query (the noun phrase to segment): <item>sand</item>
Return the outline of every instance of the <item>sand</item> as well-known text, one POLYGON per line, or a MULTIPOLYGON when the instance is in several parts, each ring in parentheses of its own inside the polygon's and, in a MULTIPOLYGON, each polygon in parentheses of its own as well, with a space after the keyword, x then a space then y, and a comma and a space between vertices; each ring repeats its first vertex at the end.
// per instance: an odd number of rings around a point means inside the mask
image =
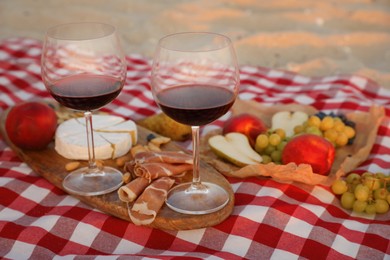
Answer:
POLYGON ((390 0, 199 0, 193 1, 177 0, 153 1, 129 0, 0 0, 0 39, 12 37, 26 37, 42 39, 47 28, 60 23, 80 21, 101 21, 113 24, 119 29, 125 51, 129 54, 136 53, 151 58, 158 39, 167 34, 184 31, 211 31, 224 34, 233 39, 240 65, 252 65, 293 71, 308 76, 329 76, 341 74, 354 74, 370 78, 382 86, 390 89, 390 0))

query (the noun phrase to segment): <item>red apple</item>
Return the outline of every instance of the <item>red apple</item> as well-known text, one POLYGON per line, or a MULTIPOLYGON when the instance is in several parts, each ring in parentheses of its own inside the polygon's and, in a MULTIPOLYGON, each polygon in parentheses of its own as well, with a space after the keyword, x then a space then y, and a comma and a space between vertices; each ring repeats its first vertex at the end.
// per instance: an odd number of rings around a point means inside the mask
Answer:
POLYGON ((57 116, 53 109, 45 103, 37 102, 26 102, 14 106, 8 113, 5 124, 5 128, 9 138, 14 144, 20 148, 24 149, 37 150, 45 148, 53 139, 57 125, 57 116))
POLYGON ((327 140, 320 136, 312 134, 302 134, 291 139, 286 145, 282 153, 282 163, 285 164, 292 162, 296 163, 297 165, 302 163, 311 165, 314 172, 323 175, 328 175, 334 161, 335 155, 335 149, 334 145, 327 140))
POLYGON ((262 120, 248 113, 244 113, 239 115, 232 117, 225 122, 223 126, 223 134, 226 134, 230 132, 238 132, 243 134, 247 136, 252 147, 254 147, 256 140, 257 136, 262 133, 266 132, 268 128, 262 120))

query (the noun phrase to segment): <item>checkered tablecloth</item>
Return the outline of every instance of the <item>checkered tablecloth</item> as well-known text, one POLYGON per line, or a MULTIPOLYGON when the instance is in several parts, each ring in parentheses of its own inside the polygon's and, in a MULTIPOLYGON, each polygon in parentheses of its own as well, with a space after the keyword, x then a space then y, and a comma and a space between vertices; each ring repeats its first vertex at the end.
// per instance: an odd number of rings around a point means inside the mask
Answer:
MULTIPOLYGON (((279 183, 266 178, 228 179, 235 193, 235 206, 232 214, 227 220, 213 227, 184 231, 163 231, 135 225, 97 211, 59 189, 35 173, 0 139, 0 257, 16 259, 46 259, 61 256, 97 256, 111 258, 121 257, 170 259, 177 258, 238 259, 242 258, 257 259, 306 259, 390 259, 390 213, 374 217, 360 216, 342 209, 338 200, 327 187, 317 186, 312 187, 279 183)), ((367 111, 372 104, 383 105, 386 110, 386 117, 379 128, 378 135, 370 156, 356 171, 361 172, 368 170, 389 173, 390 165, 390 91, 365 78, 354 76, 332 76, 320 78, 311 78, 282 71, 256 67, 242 66, 240 99, 250 99, 269 104, 297 102, 312 105, 318 109, 329 111, 367 111)), ((41 41, 17 38, 0 42, 0 106, 2 110, 23 101, 39 98, 50 98, 41 80, 40 71, 41 41)), ((103 109, 109 112, 135 121, 158 112, 149 87, 150 61, 139 55, 129 55, 126 85, 118 98, 103 109)))

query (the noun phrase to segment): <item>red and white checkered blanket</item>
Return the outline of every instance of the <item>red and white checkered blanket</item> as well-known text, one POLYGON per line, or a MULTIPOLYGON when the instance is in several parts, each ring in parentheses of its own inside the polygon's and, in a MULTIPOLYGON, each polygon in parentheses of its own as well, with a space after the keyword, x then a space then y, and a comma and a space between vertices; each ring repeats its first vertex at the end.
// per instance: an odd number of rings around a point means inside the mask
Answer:
MULTIPOLYGON (((210 228, 184 231, 163 231, 135 225, 97 211, 59 189, 35 173, 0 139, 0 257, 18 259, 41 259, 59 256, 132 256, 136 259, 146 257, 163 259, 185 257, 216 259, 238 259, 242 258, 257 259, 294 259, 298 258, 321 259, 379 259, 390 258, 390 213, 374 217, 360 216, 342 209, 338 200, 327 187, 317 186, 312 187, 279 183, 265 178, 229 179, 235 193, 235 205, 232 215, 222 223, 210 228)), ((269 104, 296 102, 311 105, 320 110, 331 111, 367 111, 372 104, 382 105, 386 111, 386 116, 379 128, 378 135, 370 156, 356 171, 382 171, 390 175, 390 91, 365 78, 354 76, 332 76, 320 78, 311 78, 283 71, 249 66, 242 66, 240 99, 250 99, 269 104)), ((41 41, 16 38, 0 42, 0 106, 2 110, 26 100, 50 97, 41 80, 40 71, 41 41)), ((117 99, 103 109, 110 113, 137 120, 156 113, 158 109, 153 100, 149 86, 150 60, 138 55, 129 55, 127 80, 124 89, 117 99)))

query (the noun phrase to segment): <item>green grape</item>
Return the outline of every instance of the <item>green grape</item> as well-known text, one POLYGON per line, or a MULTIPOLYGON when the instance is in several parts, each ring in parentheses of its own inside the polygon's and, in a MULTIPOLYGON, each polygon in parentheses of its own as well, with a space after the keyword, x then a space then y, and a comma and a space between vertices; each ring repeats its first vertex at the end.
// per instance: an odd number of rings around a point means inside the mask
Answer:
POLYGON ((263 156, 262 154, 262 163, 265 164, 272 162, 272 158, 268 155, 264 154, 263 156))
POLYGON ((307 128, 306 126, 305 133, 312 134, 316 135, 321 136, 323 135, 321 130, 317 127, 313 126, 308 126, 307 128))
POLYGON ((272 145, 268 145, 264 150, 263 153, 267 155, 271 155, 273 151, 277 150, 276 149, 276 147, 272 145))
POLYGON ((380 183, 379 179, 373 176, 365 176, 363 179, 363 184, 369 188, 369 189, 374 190, 379 189, 380 187, 380 183))
POLYGON ((375 203, 376 213, 382 214, 387 212, 389 209, 389 203, 386 201, 382 199, 378 199, 374 201, 376 202, 375 203))
POLYGON ((358 213, 364 212, 367 206, 367 201, 363 201, 355 200, 355 202, 354 202, 352 210, 355 212, 360 212, 358 213))
POLYGON ((380 188, 378 189, 377 189, 373 191, 374 197, 376 199, 381 199, 386 200, 387 196, 389 193, 387 189, 385 188, 380 188))
POLYGON ((255 144, 257 148, 263 149, 267 147, 269 143, 269 139, 267 135, 265 134, 261 134, 257 136, 256 140, 256 144, 255 144))
POLYGON ((282 152, 283 151, 285 147, 288 142, 286 141, 282 141, 276 148, 277 150, 282 152))
POLYGON ((354 192, 354 194, 357 200, 362 201, 367 201, 370 195, 370 191, 368 187, 362 184, 358 184, 355 189, 354 192))
POLYGON ((349 184, 356 184, 360 183, 360 179, 361 179, 360 175, 356 173, 350 173, 346 178, 346 182, 349 184))
POLYGON ((390 193, 389 193, 386 198, 387 201, 390 205, 390 193))
POLYGON ((371 203, 373 204, 367 204, 366 209, 365 207, 365 212, 368 214, 372 215, 376 213, 376 210, 375 203, 371 203))
POLYGON ((343 193, 341 197, 341 206, 346 209, 352 209, 355 201, 356 200, 355 197, 354 193, 348 192, 348 191, 344 193, 343 193))
POLYGON ((339 195, 343 194, 344 193, 348 190, 347 182, 341 179, 336 179, 338 180, 334 181, 331 187, 332 190, 334 194, 339 195))
POLYGON ((279 145, 282 139, 281 136, 275 133, 272 133, 269 137, 269 144, 273 146, 275 146, 279 145))
POLYGON ((272 152, 270 156, 274 162, 281 162, 282 154, 283 153, 279 150, 276 150, 272 152))

